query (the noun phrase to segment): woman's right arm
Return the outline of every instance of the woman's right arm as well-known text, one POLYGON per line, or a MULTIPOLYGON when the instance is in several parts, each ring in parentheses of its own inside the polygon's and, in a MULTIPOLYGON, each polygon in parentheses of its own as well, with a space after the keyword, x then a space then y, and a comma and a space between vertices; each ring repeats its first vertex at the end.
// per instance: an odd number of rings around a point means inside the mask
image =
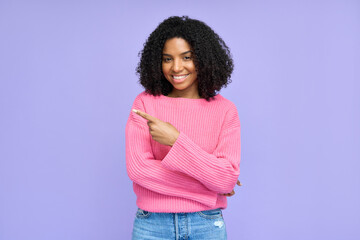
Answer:
MULTIPOLYGON (((218 194, 205 187, 201 182, 190 176, 184 173, 167 169, 162 166, 160 159, 155 159, 152 152, 151 143, 151 136, 148 128, 147 121, 131 111, 127 122, 125 131, 126 143, 126 165, 129 178, 134 182, 152 191, 167 195, 180 197, 190 199, 199 202, 208 206, 215 206, 217 200, 218 194)), ((145 112, 143 104, 140 98, 137 96, 131 109, 138 109, 145 112)))

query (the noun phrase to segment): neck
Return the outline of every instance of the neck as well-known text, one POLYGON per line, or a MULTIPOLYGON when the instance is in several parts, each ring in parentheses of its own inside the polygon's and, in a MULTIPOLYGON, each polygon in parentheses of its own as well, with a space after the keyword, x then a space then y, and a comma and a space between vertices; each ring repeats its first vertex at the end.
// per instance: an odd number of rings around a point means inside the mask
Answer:
POLYGON ((184 98, 195 99, 199 99, 201 98, 199 94, 197 93, 199 92, 194 93, 188 92, 190 93, 182 92, 178 92, 173 90, 172 92, 167 95, 168 97, 179 98, 184 98))

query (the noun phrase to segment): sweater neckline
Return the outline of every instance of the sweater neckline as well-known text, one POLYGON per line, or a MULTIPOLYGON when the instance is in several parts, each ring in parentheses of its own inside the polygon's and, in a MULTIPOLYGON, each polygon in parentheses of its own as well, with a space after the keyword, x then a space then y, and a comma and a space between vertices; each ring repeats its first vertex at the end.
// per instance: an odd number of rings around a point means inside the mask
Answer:
MULTIPOLYGON (((160 94, 160 97, 164 99, 173 100, 185 101, 194 102, 203 102, 207 100, 204 98, 200 98, 194 99, 190 98, 174 97, 169 97, 162 94, 160 94)), ((214 96, 215 98, 216 99, 219 95, 219 93, 214 96)))

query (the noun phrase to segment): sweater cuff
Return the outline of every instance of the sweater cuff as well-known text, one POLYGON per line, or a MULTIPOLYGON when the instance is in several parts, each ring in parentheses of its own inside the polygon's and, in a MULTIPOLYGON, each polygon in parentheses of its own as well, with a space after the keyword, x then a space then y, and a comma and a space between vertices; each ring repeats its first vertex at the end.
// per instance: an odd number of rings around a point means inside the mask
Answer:
MULTIPOLYGON (((189 150, 196 149, 196 145, 191 140, 184 132, 180 132, 179 136, 173 145, 170 150, 160 163, 165 168, 170 170, 177 171, 181 172, 181 169, 189 167, 184 161, 186 158, 191 166, 191 160, 188 154, 194 154, 194 152, 189 153, 189 150)), ((217 192, 214 192, 210 190, 204 194, 204 202, 205 200, 208 202, 208 206, 212 207, 216 205, 218 197, 217 192)), ((197 152, 198 149, 194 151, 197 152)))
POLYGON ((180 132, 179 136, 173 145, 170 150, 161 162, 162 166, 170 170, 182 172, 186 173, 189 168, 193 167, 193 161, 195 161, 199 158, 206 158, 208 154, 189 138, 184 132, 180 132))
POLYGON ((178 165, 178 161, 182 154, 183 155, 184 148, 183 147, 186 142, 186 140, 187 136, 183 133, 185 132, 180 131, 180 132, 177 139, 173 145, 170 149, 166 156, 165 156, 161 162, 162 166, 170 170, 177 170, 176 166, 178 165))

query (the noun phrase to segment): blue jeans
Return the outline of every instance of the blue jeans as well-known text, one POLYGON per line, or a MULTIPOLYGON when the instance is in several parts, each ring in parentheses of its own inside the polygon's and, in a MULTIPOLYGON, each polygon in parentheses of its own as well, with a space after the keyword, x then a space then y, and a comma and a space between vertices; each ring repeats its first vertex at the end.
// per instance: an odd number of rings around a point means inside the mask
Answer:
POLYGON ((190 240, 226 240, 227 236, 225 223, 221 209, 219 208, 211 210, 183 213, 159 213, 146 211, 138 208, 134 222, 132 234, 132 240, 156 240, 160 239, 183 240, 183 239, 190 240))

